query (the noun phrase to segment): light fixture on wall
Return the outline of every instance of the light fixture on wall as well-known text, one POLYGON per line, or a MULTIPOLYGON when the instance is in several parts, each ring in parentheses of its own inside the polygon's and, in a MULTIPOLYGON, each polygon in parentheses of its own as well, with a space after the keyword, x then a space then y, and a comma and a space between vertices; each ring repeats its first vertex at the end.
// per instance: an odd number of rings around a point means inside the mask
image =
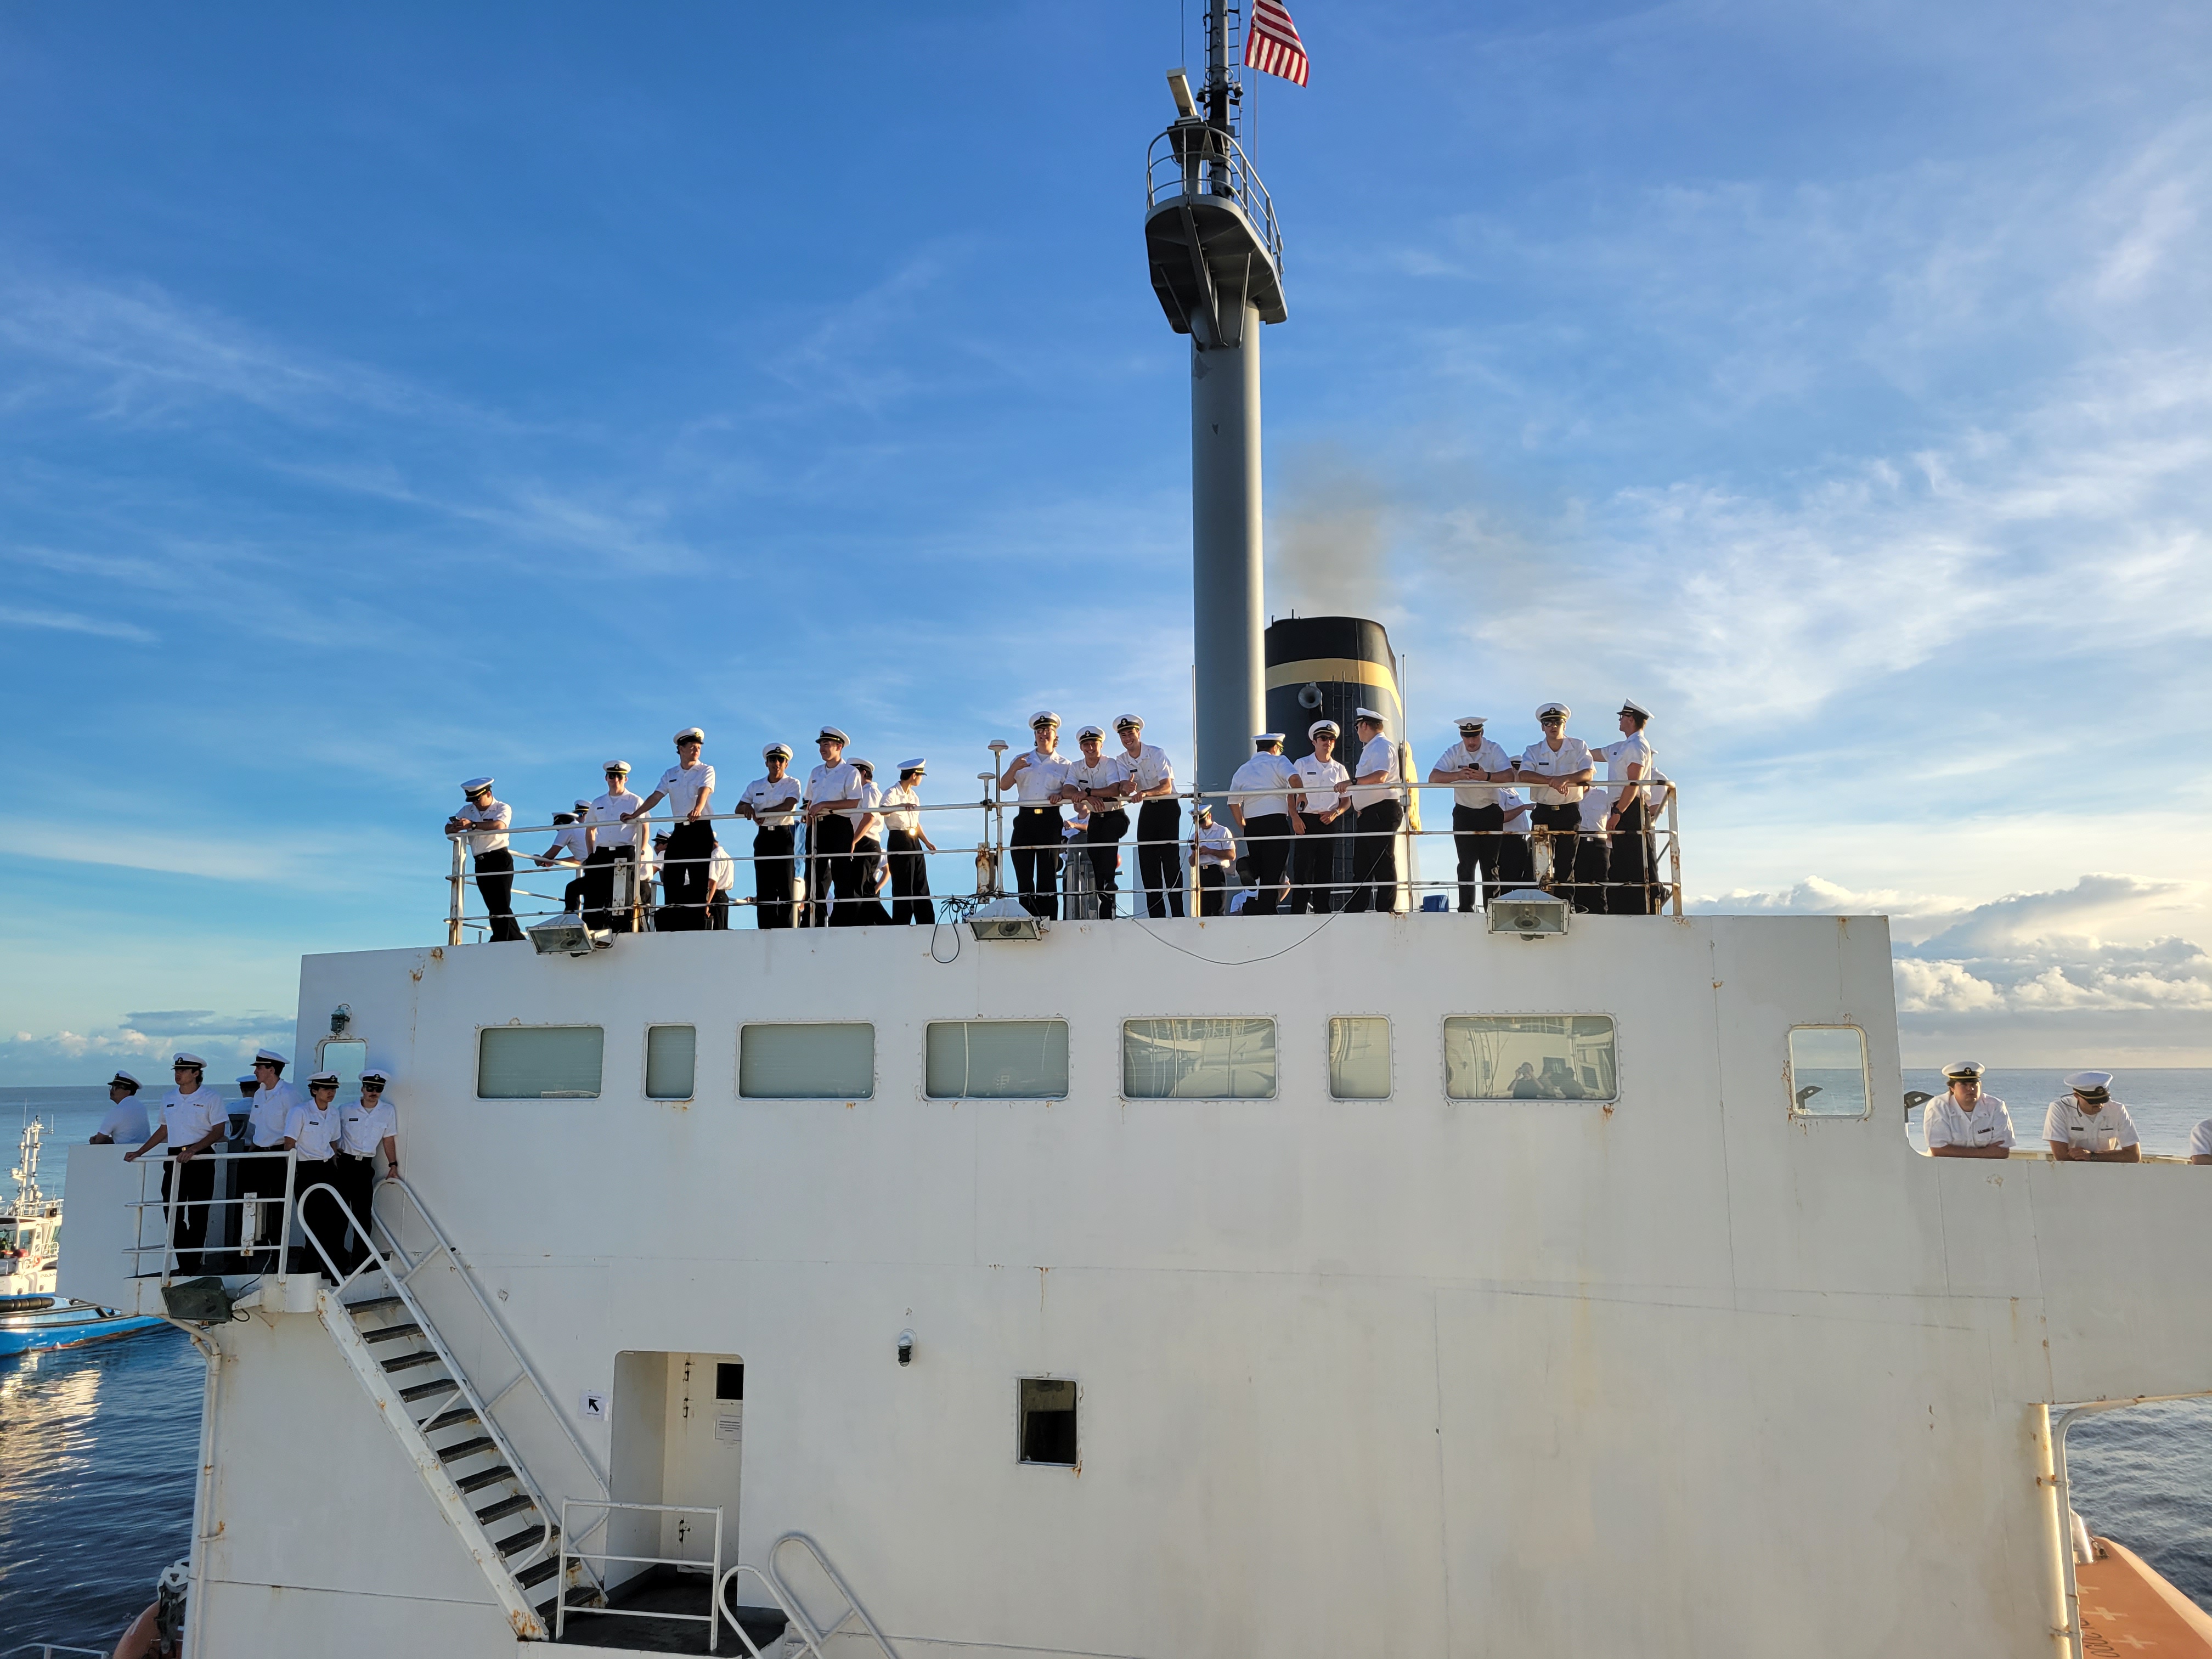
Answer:
POLYGON ((911 1365, 915 1345, 915 1333, 910 1329, 902 1331, 898 1338, 896 1350, 897 1362, 902 1367, 911 1365))
POLYGON ((1561 936, 1567 931, 1569 907, 1565 902, 1535 888, 1515 890, 1490 900, 1487 911, 1489 931, 1493 933, 1516 933, 1524 939, 1561 936))
POLYGON ((342 1003, 332 1011, 330 1021, 331 1034, 335 1036, 343 1036, 349 1026, 352 1019, 352 1012, 349 1005, 342 1003))

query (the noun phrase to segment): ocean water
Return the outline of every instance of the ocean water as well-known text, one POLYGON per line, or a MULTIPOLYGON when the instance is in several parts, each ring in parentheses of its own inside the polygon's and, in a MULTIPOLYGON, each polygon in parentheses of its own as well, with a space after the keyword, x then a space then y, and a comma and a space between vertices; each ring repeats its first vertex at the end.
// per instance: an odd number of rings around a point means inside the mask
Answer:
MULTIPOLYGON (((151 1598, 155 1576, 188 1549, 202 1381, 201 1361, 182 1334, 164 1329, 89 1348, 0 1360, 0 1651, 28 1640, 110 1644, 151 1598)), ((2093 1528, 2134 1548, 2198 1603, 2212 1610, 2212 1401, 2192 1401, 2124 1410, 2079 1421, 2068 1439, 2075 1503, 2093 1528)), ((2193 1123, 2212 1114, 2212 1070, 2165 1070, 2124 1073, 2117 1092, 2130 1105, 2148 1151, 2182 1153, 2193 1123)), ((41 1182, 52 1195, 62 1192, 69 1146, 87 1139, 106 1108, 104 1090, 0 1090, 0 1151, 11 1154, 26 1107, 50 1125, 41 1182)), ((1996 1071, 1988 1081, 2008 1103, 2023 1139, 2039 1133, 2042 1108, 2059 1091, 2058 1072, 1996 1071)), ((1908 1073, 1907 1088, 1933 1089, 1936 1073, 1908 1073)), ((1900 1131, 1918 1139, 1917 1118, 1907 1127, 1900 1100, 1894 1107, 1900 1131)), ((2212 1214, 2212 1169, 2206 1170, 2209 1214, 2212 1214)))

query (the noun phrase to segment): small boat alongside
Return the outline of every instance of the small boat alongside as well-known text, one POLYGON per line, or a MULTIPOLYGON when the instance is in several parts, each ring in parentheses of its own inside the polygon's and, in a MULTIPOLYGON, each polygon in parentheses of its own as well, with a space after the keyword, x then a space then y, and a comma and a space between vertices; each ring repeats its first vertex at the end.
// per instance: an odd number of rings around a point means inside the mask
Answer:
POLYGON ((63 1348, 112 1340, 162 1325, 160 1317, 130 1314, 55 1295, 62 1212, 61 1200, 45 1198, 37 1181, 37 1170, 45 1125, 34 1118, 26 1122, 14 1171, 17 1191, 8 1212, 0 1213, 0 1357, 38 1349, 63 1348))

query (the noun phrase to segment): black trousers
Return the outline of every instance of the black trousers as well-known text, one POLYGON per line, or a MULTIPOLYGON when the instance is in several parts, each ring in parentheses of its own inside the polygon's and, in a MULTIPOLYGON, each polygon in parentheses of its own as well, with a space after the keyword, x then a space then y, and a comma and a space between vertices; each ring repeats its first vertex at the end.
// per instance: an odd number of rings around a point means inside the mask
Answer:
POLYGON ((213 1197, 216 1165, 204 1155, 183 1162, 172 1152, 164 1157, 161 1191, 164 1203, 168 1206, 169 1237, 175 1254, 177 1273, 198 1274, 204 1271, 204 1244, 208 1233, 211 1212, 204 1201, 213 1197))
POLYGON ((808 927, 830 926, 831 911, 827 900, 840 889, 840 881, 850 879, 842 874, 849 858, 853 842, 853 824, 841 813, 830 813, 810 825, 810 853, 808 927))
POLYGON ((1529 815, 1532 828, 1531 851, 1534 856, 1540 836, 1548 830, 1549 836, 1543 838, 1551 849, 1550 890, 1558 897, 1573 899, 1580 816, 1577 804, 1532 805, 1529 815))
POLYGON ((626 932, 633 931, 635 912, 629 904, 615 908, 617 866, 625 863, 635 865, 636 849, 631 845, 596 848, 588 857, 582 878, 583 919, 590 927, 626 932))
POLYGON ((1467 914, 1480 908, 1482 895, 1476 872, 1478 865, 1492 894, 1500 890, 1504 814, 1502 808, 1495 805, 1474 809, 1455 802, 1453 809, 1453 831, 1457 856, 1457 876, 1460 912, 1467 914))
POLYGON ((1649 915, 1660 910, 1656 855, 1649 819, 1649 806, 1640 797, 1622 809, 1612 840, 1607 877, 1607 910, 1611 915, 1649 915))
POLYGON ((1586 913, 1606 914, 1609 906, 1607 883, 1610 852, 1608 837, 1602 832, 1584 830, 1577 837, 1575 845, 1575 908, 1586 913))
POLYGON ((1287 908, 1289 914, 1328 914, 1338 908, 1342 895, 1334 886, 1336 857, 1352 820, 1347 811, 1326 823, 1316 814, 1301 813, 1305 834, 1293 843, 1292 885, 1287 908))
POLYGON ((1397 895, 1396 840, 1404 813, 1401 802, 1390 799, 1358 811, 1353 856, 1353 886, 1346 909, 1352 912, 1373 911, 1387 914, 1395 910, 1397 895))
POLYGON ((677 823, 670 832, 663 868, 663 907, 655 921, 660 931, 703 931, 708 927, 708 904, 712 889, 709 864, 717 845, 711 822, 687 819, 677 823))
POLYGON ((343 1273, 350 1273, 365 1261, 372 1252, 370 1222, 373 1197, 377 1182, 375 1172, 376 1155, 359 1156, 340 1152, 334 1159, 337 1185, 354 1226, 341 1251, 333 1253, 343 1273))
POLYGON ((794 831, 791 827, 757 829, 753 848, 757 927, 787 929, 793 926, 793 900, 794 831))
POLYGON ((1243 828, 1255 866, 1255 890, 1243 912, 1247 915, 1275 915, 1279 908, 1279 892, 1291 854, 1293 832, 1288 813, 1270 813, 1248 818, 1243 828))
POLYGON ((895 830, 888 831, 888 853, 892 894, 891 921, 896 925, 929 925, 937 919, 931 898, 926 854, 919 839, 907 831, 895 830))
POLYGON ((1201 917, 1221 916, 1224 912, 1226 867, 1219 866, 1200 866, 1198 870, 1197 913, 1201 917))
POLYGON ((1534 884, 1534 868, 1530 839, 1528 835, 1508 832, 1499 836, 1498 865, 1493 897, 1498 893, 1531 887, 1534 884))
POLYGON ((1092 812, 1085 836, 1101 920, 1115 917, 1118 887, 1119 843, 1129 830, 1129 820, 1125 810, 1092 812))
POLYGON ((520 942, 526 937, 513 916, 512 900, 514 860, 511 850, 501 849, 475 854, 474 866, 478 890, 491 920, 490 939, 494 942, 520 942))
POLYGON ((231 1163, 233 1194, 258 1202, 249 1234, 242 1205, 239 1250, 255 1255, 254 1271, 272 1272, 276 1267, 276 1249, 282 1242, 282 1208, 288 1160, 281 1149, 256 1148, 248 1155, 231 1163))
POLYGON ((842 927, 885 925, 891 920, 874 892, 873 881, 877 862, 884 849, 872 836, 853 840, 850 852, 840 860, 836 879, 836 904, 831 917, 831 926, 842 927))
POLYGON ((1155 919, 1184 916, 1182 853, 1180 842, 1180 805, 1173 799, 1156 799, 1142 803, 1136 823, 1138 867, 1147 915, 1155 919))
MULTIPOLYGON (((295 1182, 301 1231, 322 1245, 322 1250, 343 1273, 346 1258, 346 1232, 350 1219, 345 1203, 328 1191, 310 1191, 319 1186, 336 1188, 341 1178, 337 1158, 317 1161, 300 1161, 296 1167, 295 1182)), ((290 1249, 290 1272, 296 1273, 319 1272, 334 1282, 330 1268, 312 1244, 304 1241, 290 1249)))
POLYGON ((563 896, 564 912, 580 915, 586 881, 580 876, 566 883, 563 896))
POLYGON ((1056 919, 1058 859, 1062 842, 1063 820, 1057 806, 1024 806, 1018 808, 1009 839, 1020 902, 1034 916, 1045 920, 1056 919))

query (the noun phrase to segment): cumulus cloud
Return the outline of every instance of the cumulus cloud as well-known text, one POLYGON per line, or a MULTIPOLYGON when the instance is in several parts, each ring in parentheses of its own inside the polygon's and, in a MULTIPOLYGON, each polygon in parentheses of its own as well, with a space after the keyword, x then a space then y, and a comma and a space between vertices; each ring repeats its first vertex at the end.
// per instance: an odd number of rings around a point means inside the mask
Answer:
POLYGON ((258 1011, 232 1014, 209 1010, 156 1010, 127 1013, 118 1024, 79 1031, 64 1029, 41 1034, 19 1030, 0 1039, 0 1080, 23 1085, 81 1084, 103 1081, 110 1070, 121 1066, 150 1082, 166 1069, 170 1054, 183 1048, 208 1060, 210 1076, 220 1078, 233 1071, 242 1072, 256 1048, 267 1045, 287 1053, 296 1026, 294 1014, 258 1011))

